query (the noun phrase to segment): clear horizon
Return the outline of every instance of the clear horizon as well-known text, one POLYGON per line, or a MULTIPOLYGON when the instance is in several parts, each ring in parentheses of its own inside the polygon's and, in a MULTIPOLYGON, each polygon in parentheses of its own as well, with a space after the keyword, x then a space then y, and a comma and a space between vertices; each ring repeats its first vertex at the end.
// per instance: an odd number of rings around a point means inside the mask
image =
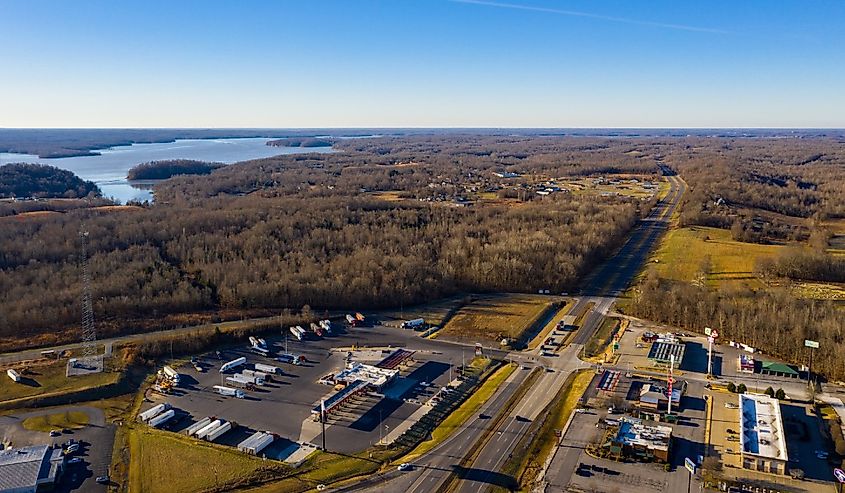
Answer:
POLYGON ((845 31, 845 2, 728 2, 685 5, 667 1, 650 2, 648 8, 622 1, 532 1, 440 0, 413 3, 380 1, 251 2, 247 6, 222 2, 109 2, 104 0, 15 2, 0 0, 0 54, 7 75, 0 79, 0 128, 266 128, 470 128, 645 129, 839 129, 845 127, 845 31))

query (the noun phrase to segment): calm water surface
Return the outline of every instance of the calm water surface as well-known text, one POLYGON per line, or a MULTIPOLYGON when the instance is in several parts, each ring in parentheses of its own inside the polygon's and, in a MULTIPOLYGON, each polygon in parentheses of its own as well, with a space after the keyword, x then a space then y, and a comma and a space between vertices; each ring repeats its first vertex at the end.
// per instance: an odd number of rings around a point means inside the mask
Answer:
POLYGON ((47 164, 73 172, 82 179, 93 181, 100 187, 104 196, 113 198, 124 203, 130 200, 152 200, 152 192, 149 185, 129 183, 126 179, 127 171, 137 164, 157 160, 180 159, 190 159, 231 164, 236 162, 280 155, 316 152, 334 152, 330 147, 311 148, 266 146, 266 142, 273 139, 259 138, 238 138, 236 139, 186 139, 168 143, 136 144, 99 150, 100 156, 86 156, 50 159, 44 159, 34 155, 10 153, 0 153, 0 165, 17 162, 38 163, 47 164))

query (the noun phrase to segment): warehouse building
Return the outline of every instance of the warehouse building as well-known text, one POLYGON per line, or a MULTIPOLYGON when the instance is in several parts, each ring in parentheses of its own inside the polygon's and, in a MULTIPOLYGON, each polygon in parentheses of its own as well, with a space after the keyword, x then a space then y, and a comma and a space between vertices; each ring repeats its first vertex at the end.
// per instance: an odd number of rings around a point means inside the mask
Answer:
POLYGON ((664 463, 669 461, 672 435, 672 427, 660 425, 652 426, 645 425, 642 420, 634 418, 624 417, 619 420, 619 429, 611 439, 609 445, 611 454, 643 462, 650 462, 654 461, 664 463))
POLYGON ((685 345, 680 342, 672 342, 664 340, 659 340, 653 343, 649 351, 648 357, 655 365, 659 366, 668 367, 671 361, 671 357, 674 356, 674 368, 679 368, 682 363, 685 351, 685 345))
POLYGON ((0 451, 0 493, 31 493, 52 490, 62 472, 64 463, 61 449, 54 449, 49 446, 44 445, 4 450, 0 451))
POLYGON ((786 474, 788 457, 780 409, 779 400, 763 395, 741 394, 739 398, 740 426, 740 446, 743 468, 758 471, 777 474, 786 474))
POLYGON ((394 380, 400 372, 395 369, 382 368, 375 366, 355 362, 348 365, 347 368, 341 371, 334 376, 335 382, 343 382, 352 383, 357 381, 361 381, 365 382, 371 386, 372 390, 379 391, 394 380))

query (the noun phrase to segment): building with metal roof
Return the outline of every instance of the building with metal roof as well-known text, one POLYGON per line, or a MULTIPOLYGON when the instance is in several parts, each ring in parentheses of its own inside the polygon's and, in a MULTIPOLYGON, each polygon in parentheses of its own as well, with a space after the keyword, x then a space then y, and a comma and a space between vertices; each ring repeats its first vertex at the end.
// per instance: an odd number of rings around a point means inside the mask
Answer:
POLYGON ((43 445, 4 450, 0 451, 0 493, 32 493, 52 489, 63 471, 64 461, 61 449, 55 449, 49 446, 43 445))
POLYGON ((799 373, 793 366, 782 363, 765 361, 761 363, 760 374, 785 377, 798 378, 799 373))
POLYGON ((788 458, 785 433, 782 421, 779 401, 766 395, 748 394, 739 394, 740 430, 740 448, 743 468, 758 471, 777 474, 786 474, 788 458))

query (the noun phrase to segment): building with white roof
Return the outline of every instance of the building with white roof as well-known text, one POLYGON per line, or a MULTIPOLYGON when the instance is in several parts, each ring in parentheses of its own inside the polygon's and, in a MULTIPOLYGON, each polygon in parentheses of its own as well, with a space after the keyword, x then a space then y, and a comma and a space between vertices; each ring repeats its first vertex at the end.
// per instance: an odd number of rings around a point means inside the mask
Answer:
POLYGON ((335 375, 335 381, 351 383, 357 381, 362 381, 367 383, 376 390, 379 390, 395 379, 400 371, 393 369, 381 368, 376 366, 368 365, 357 362, 352 362, 346 368, 335 375))
POLYGON ((33 493, 50 489, 54 486, 63 469, 64 461, 61 449, 54 449, 49 446, 43 445, 4 450, 0 451, 0 493, 33 493))
POLYGON ((661 425, 648 426, 640 419, 624 417, 619 420, 619 426, 615 436, 611 437, 609 445, 611 453, 641 461, 649 461, 668 462, 671 447, 672 433, 672 427, 661 425))
POLYGON ((753 470, 783 475, 787 473, 787 466, 788 458, 785 434, 778 400, 765 395, 749 394, 739 394, 740 427, 740 446, 743 468, 753 470))

